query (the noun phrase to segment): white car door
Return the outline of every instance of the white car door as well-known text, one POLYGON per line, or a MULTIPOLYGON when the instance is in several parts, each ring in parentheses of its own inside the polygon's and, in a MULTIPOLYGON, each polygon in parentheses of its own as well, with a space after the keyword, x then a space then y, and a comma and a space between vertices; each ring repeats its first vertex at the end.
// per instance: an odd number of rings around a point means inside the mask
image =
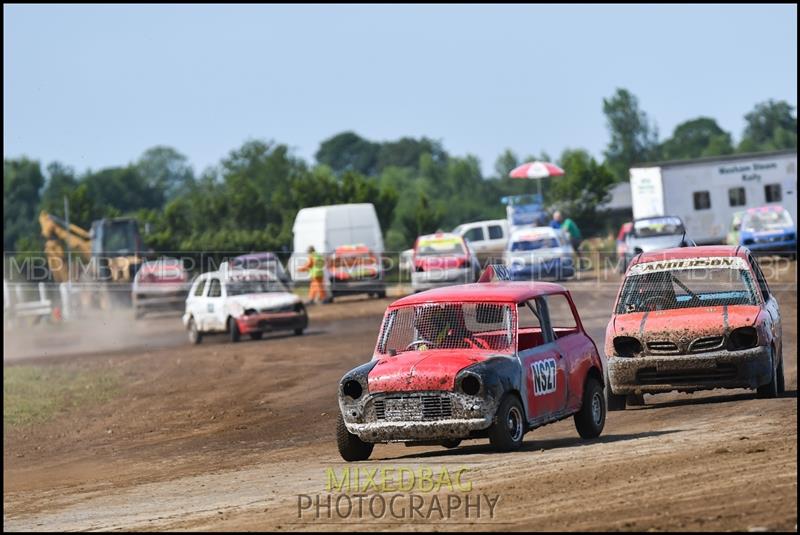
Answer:
POLYGON ((204 330, 223 330, 225 326, 224 296, 223 295, 222 283, 218 277, 211 277, 208 284, 207 296, 205 299, 204 330))
POLYGON ((201 275, 193 286, 187 299, 187 308, 186 312, 193 318, 199 330, 203 330, 205 311, 205 294, 208 288, 208 278, 201 275))
POLYGON ((486 252, 494 254, 502 254, 506 247, 508 240, 507 230, 504 226, 498 223, 491 223, 487 225, 486 233, 487 232, 487 242, 486 252))
POLYGON ((481 224, 469 227, 463 235, 463 237, 470 245, 475 252, 481 254, 484 250, 486 245, 484 225, 481 224))

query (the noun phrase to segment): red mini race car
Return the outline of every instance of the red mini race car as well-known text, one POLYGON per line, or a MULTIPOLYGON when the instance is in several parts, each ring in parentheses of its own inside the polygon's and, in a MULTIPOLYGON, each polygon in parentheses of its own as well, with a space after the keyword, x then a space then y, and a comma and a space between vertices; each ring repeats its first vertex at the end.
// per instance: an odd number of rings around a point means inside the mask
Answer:
POLYGON ((759 266, 746 248, 726 246, 676 248, 641 254, 634 258, 619 291, 613 315, 607 327, 605 350, 608 362, 610 392, 608 398, 609 410, 623 410, 627 404, 643 404, 643 394, 676 391, 690 392, 718 388, 756 388, 760 397, 776 397, 784 388, 780 308, 759 266))
POLYGON ((437 444, 455 448, 462 439, 487 437, 497 450, 514 450, 521 445, 525 431, 574 415, 577 430, 583 438, 597 437, 603 429, 606 410, 602 362, 595 345, 584 329, 568 291, 560 285, 540 282, 509 282, 503 279, 504 268, 491 266, 477 283, 431 290, 397 300, 387 308, 372 361, 348 372, 340 381, 338 392, 340 411, 337 427, 338 451, 346 461, 367 460, 375 443, 404 442, 410 445, 437 444))

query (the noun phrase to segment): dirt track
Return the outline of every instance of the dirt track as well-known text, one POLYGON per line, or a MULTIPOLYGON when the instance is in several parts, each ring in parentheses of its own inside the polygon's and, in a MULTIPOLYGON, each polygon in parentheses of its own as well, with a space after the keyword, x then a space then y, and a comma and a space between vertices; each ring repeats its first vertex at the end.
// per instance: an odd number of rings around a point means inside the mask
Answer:
MULTIPOLYGON (((528 433, 522 451, 502 455, 489 452, 485 441, 469 441, 456 450, 433 447, 377 446, 370 461, 358 464, 363 468, 466 468, 473 494, 499 495, 494 517, 467 518, 459 511, 447 523, 435 516, 428 520, 371 519, 298 518, 298 494, 325 496, 326 468, 344 469, 333 439, 336 382, 346 370, 369 359, 386 301, 359 301, 312 309, 312 323, 305 337, 275 336, 234 345, 215 338, 197 348, 181 342, 177 317, 146 321, 177 323, 167 348, 144 344, 138 349, 35 359, 38 364, 113 371, 125 379, 121 393, 108 403, 69 410, 47 423, 33 427, 4 429, 4 528, 17 530, 154 529, 344 529, 468 529, 463 522, 477 522, 473 529, 592 530, 746 530, 756 528, 796 530, 797 514, 796 284, 792 283, 777 291, 783 314, 787 395, 777 400, 758 400, 748 391, 716 391, 694 395, 672 394, 647 398, 647 406, 610 414, 602 438, 587 443, 578 438, 571 419, 528 433)), ((599 347, 617 284, 572 283, 571 287, 583 319, 599 347)))

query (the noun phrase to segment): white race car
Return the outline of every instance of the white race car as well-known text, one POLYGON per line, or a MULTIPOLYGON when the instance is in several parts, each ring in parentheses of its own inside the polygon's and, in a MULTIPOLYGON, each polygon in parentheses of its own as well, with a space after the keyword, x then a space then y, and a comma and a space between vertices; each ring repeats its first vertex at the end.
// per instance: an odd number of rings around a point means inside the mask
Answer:
POLYGON ((264 332, 289 330, 300 336, 308 324, 307 312, 300 298, 288 290, 281 281, 277 280, 271 271, 255 269, 230 269, 226 261, 218 271, 205 273, 197 277, 193 283, 186 301, 186 307, 183 322, 189 333, 190 342, 197 344, 201 342, 203 335, 210 333, 228 333, 231 342, 238 342, 244 333, 255 339, 260 339, 264 332))

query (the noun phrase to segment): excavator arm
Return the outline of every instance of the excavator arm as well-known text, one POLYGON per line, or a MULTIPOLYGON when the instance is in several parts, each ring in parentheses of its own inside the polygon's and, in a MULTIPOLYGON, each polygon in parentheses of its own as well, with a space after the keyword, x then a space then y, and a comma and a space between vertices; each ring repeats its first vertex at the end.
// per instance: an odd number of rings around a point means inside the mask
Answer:
POLYGON ((67 225, 65 221, 44 211, 40 211, 39 220, 42 235, 46 240, 44 251, 47 258, 48 266, 55 282, 66 282, 69 277, 69 270, 67 262, 67 256, 62 241, 84 261, 89 261, 91 257, 91 241, 89 232, 73 224, 67 225))

